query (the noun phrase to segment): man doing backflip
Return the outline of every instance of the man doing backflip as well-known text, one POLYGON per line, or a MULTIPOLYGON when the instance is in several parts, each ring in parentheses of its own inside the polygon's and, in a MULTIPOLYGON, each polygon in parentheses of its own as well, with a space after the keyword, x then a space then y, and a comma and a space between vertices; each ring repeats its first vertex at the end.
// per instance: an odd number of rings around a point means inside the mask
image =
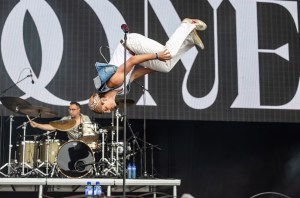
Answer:
MULTIPOLYGON (((185 18, 169 39, 164 46, 159 43, 142 35, 135 33, 128 33, 127 46, 128 50, 126 55, 127 59, 126 64, 126 79, 127 89, 126 94, 129 91, 131 82, 145 75, 156 71, 161 72, 169 72, 184 54, 195 45, 204 50, 204 46, 200 38, 197 33, 197 30, 205 30, 207 26, 202 20, 185 18), (137 65, 143 66, 138 68, 134 68, 137 65)), ((115 50, 109 64, 96 62, 96 67, 98 75, 94 80, 95 86, 98 92, 93 94, 90 98, 89 102, 89 106, 92 111, 96 113, 109 113, 116 107, 115 96, 124 94, 124 48, 123 43, 120 43, 115 50)))

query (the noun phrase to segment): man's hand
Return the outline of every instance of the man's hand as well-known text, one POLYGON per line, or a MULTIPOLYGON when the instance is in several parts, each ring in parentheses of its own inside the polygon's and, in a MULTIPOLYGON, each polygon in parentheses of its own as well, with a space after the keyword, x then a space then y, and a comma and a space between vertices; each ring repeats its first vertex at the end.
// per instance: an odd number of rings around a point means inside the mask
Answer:
POLYGON ((30 122, 29 120, 30 125, 34 128, 37 128, 39 124, 31 120, 30 122))
POLYGON ((166 49, 163 51, 158 52, 158 58, 160 61, 164 61, 165 62, 167 60, 171 59, 171 57, 170 52, 166 49))

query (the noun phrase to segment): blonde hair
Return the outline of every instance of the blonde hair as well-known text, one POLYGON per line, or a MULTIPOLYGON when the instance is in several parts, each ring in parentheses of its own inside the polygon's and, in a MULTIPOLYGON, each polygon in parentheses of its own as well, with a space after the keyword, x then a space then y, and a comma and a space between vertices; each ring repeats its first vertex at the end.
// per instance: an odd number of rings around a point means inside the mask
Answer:
POLYGON ((101 95, 97 93, 94 93, 90 96, 88 105, 90 109, 91 110, 95 113, 96 113, 100 114, 104 112, 102 110, 101 95))

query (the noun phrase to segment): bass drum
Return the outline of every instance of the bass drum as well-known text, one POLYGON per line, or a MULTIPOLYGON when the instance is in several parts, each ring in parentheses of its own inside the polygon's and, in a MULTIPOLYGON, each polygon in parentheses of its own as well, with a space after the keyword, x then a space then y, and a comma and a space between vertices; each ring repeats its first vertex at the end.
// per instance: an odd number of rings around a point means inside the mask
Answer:
POLYGON ((69 141, 62 145, 58 152, 57 159, 57 167, 60 173, 66 177, 73 178, 79 178, 84 177, 89 174, 91 173, 95 161, 93 153, 89 146, 84 143, 81 141, 73 140, 75 141, 69 141))

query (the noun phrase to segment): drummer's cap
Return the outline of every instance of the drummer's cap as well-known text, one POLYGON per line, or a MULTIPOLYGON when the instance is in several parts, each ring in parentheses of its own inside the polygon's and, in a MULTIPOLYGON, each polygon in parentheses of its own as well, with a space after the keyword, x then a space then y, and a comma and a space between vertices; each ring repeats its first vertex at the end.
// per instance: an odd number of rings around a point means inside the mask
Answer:
POLYGON ((90 96, 88 105, 91 111, 92 110, 94 113, 101 114, 103 113, 102 108, 102 106, 100 94, 96 93, 94 93, 90 96))

